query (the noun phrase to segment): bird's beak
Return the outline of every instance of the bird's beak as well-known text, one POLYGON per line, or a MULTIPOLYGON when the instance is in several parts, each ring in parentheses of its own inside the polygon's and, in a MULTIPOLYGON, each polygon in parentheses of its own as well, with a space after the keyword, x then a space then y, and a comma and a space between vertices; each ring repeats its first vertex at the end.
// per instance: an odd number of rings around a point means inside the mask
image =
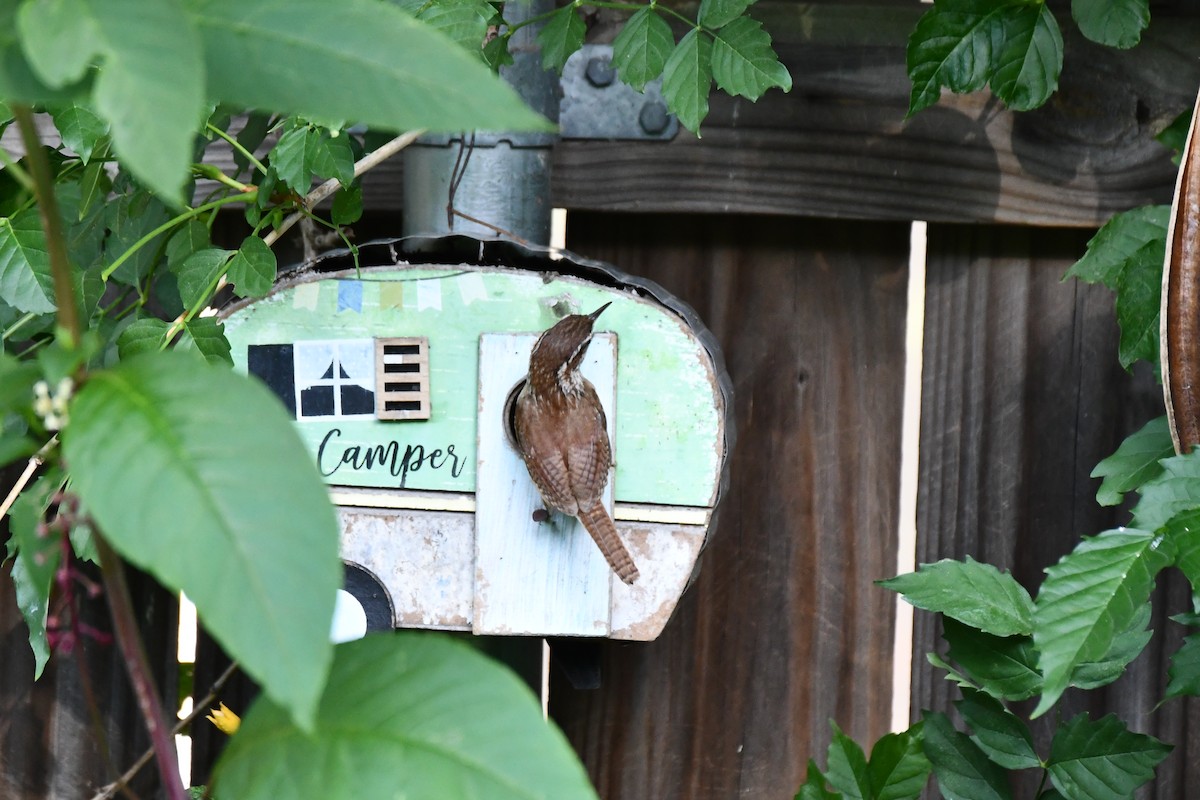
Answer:
POLYGON ((591 314, 587 315, 590 320, 595 321, 601 313, 611 305, 611 302, 609 302, 600 307, 593 312, 591 314))

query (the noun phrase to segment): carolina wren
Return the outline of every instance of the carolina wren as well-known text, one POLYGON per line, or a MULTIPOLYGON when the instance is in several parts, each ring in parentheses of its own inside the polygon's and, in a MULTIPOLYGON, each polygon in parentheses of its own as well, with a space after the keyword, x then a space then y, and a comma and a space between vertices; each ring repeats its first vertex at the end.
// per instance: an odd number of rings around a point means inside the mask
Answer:
POLYGON ((513 431, 516 445, 546 506, 579 519, 594 540, 613 571, 628 585, 640 575, 601 500, 612 463, 611 446, 607 434, 605 413, 593 386, 579 371, 591 339, 595 320, 610 304, 606 304, 588 315, 568 315, 540 335, 532 349, 528 376, 515 401, 513 412, 513 431))

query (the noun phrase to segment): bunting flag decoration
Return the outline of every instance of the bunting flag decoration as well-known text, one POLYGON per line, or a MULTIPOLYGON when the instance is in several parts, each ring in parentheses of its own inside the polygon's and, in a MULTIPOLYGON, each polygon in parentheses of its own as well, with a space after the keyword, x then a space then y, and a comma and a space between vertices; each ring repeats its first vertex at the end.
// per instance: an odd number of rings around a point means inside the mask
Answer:
POLYGON ((362 309, 363 285, 361 281, 353 280, 343 280, 338 282, 337 313, 348 310, 361 313, 362 309))

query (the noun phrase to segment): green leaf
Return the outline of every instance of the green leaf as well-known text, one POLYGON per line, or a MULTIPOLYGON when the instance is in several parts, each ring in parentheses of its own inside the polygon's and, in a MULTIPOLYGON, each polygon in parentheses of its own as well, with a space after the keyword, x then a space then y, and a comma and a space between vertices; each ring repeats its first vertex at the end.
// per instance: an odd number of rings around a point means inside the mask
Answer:
POLYGON ((1176 514, 1162 529, 1176 548, 1177 554, 1175 566, 1184 574, 1192 588, 1195 607, 1200 608, 1200 603, 1194 599, 1200 597, 1200 509, 1193 509, 1176 514))
POLYGON ((1072 0, 1072 15, 1084 36, 1093 41, 1116 48, 1129 49, 1139 42, 1142 31, 1150 24, 1149 0, 1072 0))
POLYGON ((613 41, 612 64, 617 71, 620 80, 638 91, 643 91, 646 84, 661 75, 667 60, 675 46, 675 40, 669 25, 652 7, 646 6, 634 13, 620 30, 613 41))
POLYGON ((1063 43, 1060 30, 1052 12, 1043 2, 1031 5, 1023 4, 1007 21, 1003 46, 999 50, 990 84, 994 92, 1013 111, 1031 110, 1044 104, 1057 88, 1063 60, 1063 43))
MULTIPOLYGON (((170 216, 163 203, 142 189, 121 195, 105 208, 105 224, 110 233, 104 244, 104 261, 110 264, 114 262, 143 237, 167 221, 170 216)), ((113 279, 123 284, 134 285, 147 275, 150 269, 157 260, 157 251, 167 234, 159 234, 125 261, 112 275, 113 279)))
POLYGON ((1053 739, 1047 769, 1053 785, 1067 798, 1085 798, 1089 800, 1132 800, 1135 789, 1153 778, 1155 767, 1166 758, 1172 748, 1150 736, 1131 732, 1115 715, 1108 715, 1095 722, 1089 721, 1086 714, 1081 713, 1058 729, 1053 739))
POLYGON ((401 632, 373 636, 337 646, 329 681, 316 714, 314 735, 306 735, 271 701, 257 701, 249 711, 216 767, 213 785, 216 797, 235 797, 241 800, 276 800, 284 786, 289 797, 335 799, 401 797, 411 800, 442 800, 471 797, 492 800, 594 800, 596 795, 564 736, 553 725, 543 722, 537 700, 515 675, 465 644, 429 632, 401 632))
POLYGON ((537 35, 537 40, 541 50, 543 68, 560 74, 568 58, 582 46, 586 27, 573 2, 559 9, 551 15, 537 35))
POLYGON ((1053 705, 1070 683, 1072 673, 1079 664, 1096 660, 1107 653, 1116 635, 1127 629, 1148 600, 1157 572, 1174 560, 1173 547, 1165 538, 1144 530, 1120 529, 1084 538, 1074 551, 1046 570, 1047 576, 1039 592, 1034 617, 1034 641, 1041 654, 1039 666, 1044 678, 1042 698, 1033 716, 1039 716, 1053 705))
MULTIPOLYGON (((1146 268, 1126 269, 1119 278, 1117 287, 1116 312, 1120 327, 1119 360, 1122 366, 1128 369, 1138 359, 1145 360, 1157 366, 1159 359, 1161 289, 1163 260, 1147 262, 1146 268)), ((1152 259, 1159 251, 1158 245, 1146 245, 1147 255, 1152 259)))
POLYGON ((343 187, 350 185, 354 179, 354 158, 349 135, 340 131, 335 135, 327 131, 321 130, 318 145, 315 149, 311 166, 313 173, 322 178, 337 178, 343 187))
POLYGON ((1161 459, 1162 472, 1141 487, 1141 498, 1133 510, 1132 526, 1145 530, 1159 530, 1180 513, 1200 508, 1200 450, 1194 450, 1189 454, 1161 459))
POLYGON ((985 691, 1001 699, 1016 701, 1030 698, 1041 690, 1042 678, 1036 667, 1038 655, 1031 638, 1023 636, 1000 637, 982 632, 946 617, 943 621, 943 636, 950 646, 949 655, 985 691))
POLYGON ((180 297, 186 308, 193 308, 203 301, 213 289, 227 262, 234 253, 220 248, 208 248, 194 252, 189 256, 174 271, 177 277, 180 297))
POLYGON ((232 657, 305 729, 311 729, 332 653, 328 633, 342 570, 338 554, 338 527, 322 480, 278 400, 263 385, 227 369, 170 351, 131 359, 110 370, 92 373, 71 404, 71 422, 62 433, 63 454, 72 469, 73 485, 115 550, 171 589, 185 591, 195 604, 205 627, 232 657))
POLYGON ((239 249, 229 262, 227 270, 227 279, 234 284, 240 296, 247 297, 261 297, 267 294, 273 286, 277 271, 277 262, 275 254, 263 240, 256 236, 250 236, 244 241, 239 249))
POLYGON ((756 0, 701 0, 698 15, 698 22, 703 26, 713 30, 723 27, 738 18, 753 4, 756 0))
MULTIPOLYGON (((0 94, 8 102, 23 102, 33 104, 45 104, 67 102, 80 99, 88 84, 87 77, 78 83, 58 88, 49 86, 40 78, 23 51, 22 46, 31 43, 19 34, 18 4, 11 0, 0 4, 0 94)), ((56 26, 40 31, 43 37, 55 37, 61 29, 63 35, 62 41, 67 43, 65 49, 70 49, 66 26, 56 26)), ((62 65, 67 66, 76 66, 80 56, 73 52, 62 65)))
POLYGON ((991 761, 1007 769, 1037 768, 1041 766, 1028 726, 1003 706, 1000 701, 983 692, 963 688, 962 692, 963 698, 954 704, 963 719, 973 732, 971 739, 987 756, 991 761))
POLYGON ((361 185, 352 183, 348 186, 344 186, 337 191, 334 196, 331 209, 331 220, 338 225, 349 225, 359 220, 362 216, 363 208, 362 190, 361 185))
POLYGON ((91 15, 87 0, 41 0, 37 2, 23 2, 16 14, 17 31, 30 65, 40 79, 50 86, 57 88, 80 80, 102 51, 98 29, 91 15))
POLYGON ((1122 675, 1127 667, 1144 649, 1152 637, 1153 631, 1148 629, 1151 615, 1151 608, 1148 602, 1140 610, 1126 629, 1115 636, 1107 652, 1095 661, 1081 663, 1073 671, 1070 682, 1072 686, 1087 689, 1093 689, 1110 684, 1122 675))
POLYGON ((748 17, 739 17, 717 32, 711 55, 712 75, 718 87, 731 95, 741 95, 755 102, 768 88, 777 87, 789 92, 792 84, 791 76, 779 60, 771 45, 771 37, 762 27, 761 23, 748 17))
POLYGON ((86 164, 90 161, 93 155, 106 139, 109 128, 108 124, 87 107, 75 104, 51 110, 52 117, 65 145, 80 156, 81 160, 86 164))
POLYGON ((833 731, 833 736, 827 751, 827 778, 829 783, 848 800, 864 800, 872 797, 871 785, 867 759, 859 745, 843 733, 836 723, 831 720, 830 725, 833 731))
POLYGON ((52 495, 63 486, 62 473, 53 468, 21 494, 11 508, 10 519, 12 538, 10 548, 15 543, 17 554, 12 573, 18 606, 29 631, 29 641, 35 657, 35 681, 41 675, 50 653, 47 637, 47 625, 50 595, 55 573, 61 560, 61 533, 39 534, 39 525, 48 508, 52 495))
POLYGON ((553 126, 531 110, 478 59, 464 52, 443 35, 391 5, 372 0, 262 0, 250 4, 241 0, 184 0, 194 23, 202 35, 210 95, 236 105, 321 119, 352 119, 380 129, 403 130, 421 127, 439 131, 485 128, 496 130, 553 130, 553 126))
POLYGON ((1127 270, 1152 268, 1156 262, 1160 271, 1165 255, 1165 245, 1170 205, 1140 207, 1114 215, 1088 242, 1085 255, 1068 270, 1064 278, 1073 277, 1089 283, 1102 283, 1114 292, 1118 288, 1121 275, 1127 270))
POLYGON ((95 160, 88 163, 81 175, 79 183, 80 199, 75 220, 66 219, 68 223, 75 222, 68 234, 68 244, 73 262, 86 269, 98 262, 101 250, 101 243, 104 231, 100 222, 103 217, 100 204, 107 198, 112 189, 112 182, 102 161, 95 160), (76 258, 76 252, 86 248, 90 255, 82 259, 76 258))
POLYGON ((478 58, 482 57, 482 48, 489 22, 495 14, 495 8, 486 0, 439 0, 433 3, 423 3, 417 18, 445 35, 469 53, 478 58))
POLYGON ((980 689, 978 685, 944 659, 941 655, 936 652, 931 651, 926 653, 926 661, 935 668, 946 672, 944 679, 961 687, 966 687, 974 689, 980 689))
POLYGON ((905 731, 887 734, 879 739, 872 749, 868 767, 873 800, 916 800, 921 794, 930 774, 932 767, 923 750, 923 723, 918 722, 905 731))
POLYGON ((910 115, 937 102, 942 87, 960 93, 977 91, 990 81, 993 91, 1014 110, 1027 110, 1043 103, 1055 89, 1062 64, 1062 45, 1061 34, 1052 15, 1042 4, 1031 4, 1021 0, 941 0, 922 17, 909 40, 907 51, 907 68, 913 86, 910 101, 910 115))
POLYGON ((1171 657, 1168 671, 1169 681, 1164 697, 1168 698, 1187 695, 1194 696, 1200 695, 1200 633, 1194 633, 1185 637, 1182 645, 1171 657))
POLYGON ((231 347, 225 336, 222 322, 213 317, 205 317, 191 319, 185 325, 176 347, 178 349, 184 351, 194 350, 199 353, 208 361, 214 364, 232 366, 231 347))
POLYGON ((944 614, 985 632, 1000 636, 1031 633, 1034 604, 1026 591, 1009 573, 1002 573, 991 565, 978 562, 968 556, 965 561, 944 560, 931 564, 922 564, 917 572, 878 582, 883 587, 900 593, 915 607, 944 614))
POLYGON ((707 115, 709 109, 708 98, 712 80, 712 41, 696 28, 687 33, 674 49, 664 66, 662 92, 669 108, 686 128, 698 135, 700 124, 707 115))
POLYGON ((270 162, 280 179, 301 194, 307 193, 312 183, 312 158, 310 143, 318 134, 312 127, 302 126, 291 129, 282 135, 270 154, 270 162))
POLYGON ((170 325, 165 321, 154 318, 145 318, 133 322, 120 333, 117 339, 117 346, 120 359, 124 360, 143 353, 157 352, 162 349, 162 344, 170 325))
POLYGON ((30 407, 33 399, 33 387, 42 375, 36 364, 26 361, 20 361, 11 354, 0 350, 0 420, 4 413, 30 407))
POLYGON ((940 713, 925 711, 923 715, 924 723, 924 753, 932 764, 942 795, 947 800, 1012 800, 1005 772, 988 758, 970 738, 955 729, 947 716, 940 713))
POLYGON ((1169 430, 1167 417, 1163 416, 1150 421, 1137 432, 1127 437, 1113 454, 1100 462, 1091 473, 1091 477, 1104 477, 1103 481, 1097 493, 1097 503, 1107 506, 1117 505, 1123 501, 1125 493, 1137 489, 1164 471, 1160 461, 1173 455, 1174 449, 1169 430))
POLYGON ((174 233, 167 244, 166 252, 168 268, 176 269, 190 256, 196 252, 211 247, 209 231, 207 225, 196 219, 191 219, 174 233))
POLYGON ((1178 166, 1180 155, 1186 143, 1186 139, 1190 126, 1193 113, 1193 109, 1189 108, 1182 112, 1154 137, 1162 145, 1174 151, 1173 162, 1178 166))
POLYGON ((807 766, 805 783, 800 788, 793 800, 842 800, 842 795, 827 790, 827 782, 814 761, 810 759, 807 766))
POLYGON ((37 210, 29 209, 9 218, 0 218, 0 300, 21 311, 37 314, 53 312, 56 308, 46 240, 37 210))

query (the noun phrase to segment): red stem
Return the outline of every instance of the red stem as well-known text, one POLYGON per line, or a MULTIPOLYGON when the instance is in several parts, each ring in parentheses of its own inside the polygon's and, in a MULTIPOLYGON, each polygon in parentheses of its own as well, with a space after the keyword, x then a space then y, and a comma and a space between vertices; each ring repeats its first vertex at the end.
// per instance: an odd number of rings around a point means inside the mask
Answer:
POLYGON ((187 800, 180 776, 171 728, 167 723, 134 615, 123 563, 118 555, 113 551, 99 531, 94 530, 94 537, 100 557, 101 568, 117 640, 133 686, 136 699, 147 727, 164 787, 170 800, 187 800))

